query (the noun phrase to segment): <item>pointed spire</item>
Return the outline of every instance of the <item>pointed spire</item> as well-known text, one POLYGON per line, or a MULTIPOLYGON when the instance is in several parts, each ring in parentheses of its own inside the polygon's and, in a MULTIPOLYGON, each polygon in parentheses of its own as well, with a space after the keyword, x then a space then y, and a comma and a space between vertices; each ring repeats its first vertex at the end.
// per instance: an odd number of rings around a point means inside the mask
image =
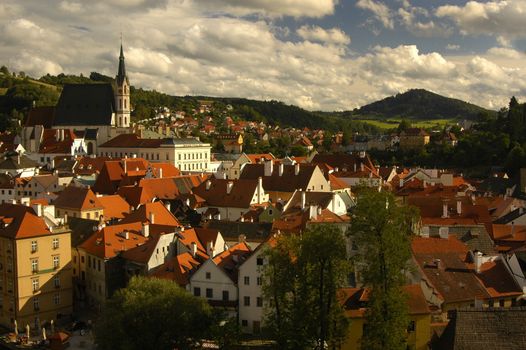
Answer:
POLYGON ((126 78, 125 61, 123 52, 122 39, 122 33, 121 35, 121 42, 120 51, 119 62, 118 73, 116 79, 118 84, 121 85, 127 77, 126 78))

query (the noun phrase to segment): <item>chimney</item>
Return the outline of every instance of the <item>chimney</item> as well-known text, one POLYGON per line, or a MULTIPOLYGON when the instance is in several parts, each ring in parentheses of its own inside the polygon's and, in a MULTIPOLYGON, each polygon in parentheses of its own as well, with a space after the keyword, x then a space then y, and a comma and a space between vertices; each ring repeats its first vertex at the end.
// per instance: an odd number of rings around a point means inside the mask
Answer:
POLYGON ((149 222, 152 224, 156 223, 155 222, 155 216, 153 212, 151 211, 150 210, 149 217, 149 222))
POLYGON ((60 130, 58 129, 56 129, 55 136, 55 138, 57 142, 60 141, 60 130))
POLYGON ((211 180, 207 180, 205 186, 206 184, 206 190, 208 191, 210 189, 211 185, 211 180))
POLYGON ((262 202, 262 196, 263 188, 262 181, 262 177, 258 177, 257 197, 258 204, 261 204, 262 202))
POLYGON ((244 218, 243 213, 241 213, 240 218, 240 222, 244 222, 244 218))
POLYGON ((207 243, 207 255, 212 258, 214 253, 214 246, 212 241, 208 242, 207 243))
POLYGON ((311 219, 316 220, 318 215, 318 206, 316 205, 310 205, 309 208, 309 219, 311 219))
POLYGON ((17 164, 20 164, 21 158, 20 154, 18 152, 17 159, 17 164))
POLYGON ((161 166, 159 169, 159 178, 162 178, 163 176, 163 170, 161 166))
POLYGON ((124 174, 127 174, 127 164, 126 159, 121 160, 123 161, 123 164, 124 174))
POLYGON ((238 243, 242 243, 246 241, 246 236, 244 234, 240 234, 238 237, 238 243))
POLYGON ((226 190, 228 195, 229 193, 230 195, 233 185, 233 181, 229 181, 227 184, 226 190))
POLYGON ((460 199, 457 199, 457 214, 460 215, 462 214, 462 203, 460 199))
POLYGON ((63 217, 64 224, 68 223, 68 214, 64 214, 64 219, 63 217))
POLYGON ((192 242, 191 245, 191 253, 194 258, 196 257, 197 251, 197 244, 194 242, 192 242))
POLYGON ((364 171, 364 164, 362 163, 360 163, 360 171, 364 171))
POLYGON ((358 171, 357 170, 357 165, 355 161, 354 166, 354 172, 358 171))
POLYGON ((264 176, 271 176, 273 172, 273 161, 271 160, 269 160, 264 162, 264 176))
POLYGON ((448 218, 448 207, 447 202, 443 202, 443 211, 442 218, 448 218))
POLYGON ((144 237, 148 238, 150 233, 149 230, 150 228, 149 223, 146 222, 142 224, 142 233, 144 237))
POLYGON ((125 230, 123 233, 124 238, 127 240, 129 239, 129 231, 125 230))
POLYGON ((478 251, 475 251, 473 255, 474 257, 474 261, 476 272, 476 273, 480 273, 481 266, 482 264, 483 256, 482 252, 478 251))
POLYGON ((190 198, 187 198, 185 202, 186 206, 189 207, 190 207, 191 203, 190 198))
POLYGON ((167 201, 165 204, 165 208, 169 211, 171 211, 171 206, 170 202, 167 201))
POLYGON ((441 259, 438 259, 438 258, 434 260, 435 266, 436 264, 437 269, 440 269, 442 266, 441 259))
POLYGON ((60 141, 64 141, 64 129, 60 129, 60 141))
POLYGON ((302 190, 300 190, 301 196, 301 209, 305 209, 306 201, 306 192, 302 190))
POLYGON ((297 163, 294 165, 295 169, 295 175, 297 176, 299 174, 300 170, 300 165, 301 164, 297 163))
POLYGON ((427 186, 427 181, 425 180, 423 180, 423 188, 425 189, 427 186))
POLYGON ((334 213, 336 213, 336 208, 337 196, 335 192, 332 193, 332 199, 331 204, 332 210, 330 210, 334 213))
POLYGON ((283 174, 284 169, 284 165, 285 164, 281 163, 279 165, 279 176, 282 176, 283 174))
POLYGON ((42 205, 37 203, 38 204, 33 204, 32 207, 35 212, 37 216, 41 217, 42 215, 42 205))

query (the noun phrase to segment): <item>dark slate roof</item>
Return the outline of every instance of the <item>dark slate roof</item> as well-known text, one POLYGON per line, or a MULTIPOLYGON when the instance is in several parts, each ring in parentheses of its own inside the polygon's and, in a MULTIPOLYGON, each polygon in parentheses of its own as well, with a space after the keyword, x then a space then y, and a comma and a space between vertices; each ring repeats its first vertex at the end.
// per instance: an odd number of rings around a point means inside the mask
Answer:
POLYGON ((218 230, 226 241, 237 241, 241 234, 245 235, 248 242, 263 242, 269 237, 272 227, 272 223, 260 223, 240 222, 236 222, 216 220, 208 220, 203 226, 208 229, 218 230))
POLYGON ((494 221, 495 224, 508 224, 516 220, 520 217, 524 215, 526 215, 526 211, 522 208, 518 208, 501 217, 494 221))
POLYGON ((433 344, 433 349, 450 350, 448 349, 461 350, 478 350, 482 349, 487 350, 513 350, 526 349, 526 311, 526 307, 513 307, 511 308, 475 308, 455 310, 451 314, 451 319, 444 332, 436 344, 433 344))
POLYGON ((37 163, 26 156, 22 154, 19 158, 20 160, 18 161, 18 156, 14 155, 12 156, 8 156, 1 160, 0 161, 0 169, 18 169, 37 168, 38 164, 37 163))
POLYGON ((24 125, 27 127, 33 127, 37 125, 42 125, 46 128, 51 128, 52 126, 55 109, 55 106, 44 106, 40 107, 33 107, 29 112, 25 121, 24 125))
POLYGON ((68 225, 71 230, 71 247, 77 247, 81 244, 87 239, 97 230, 94 229, 98 226, 99 222, 98 220, 92 220, 84 219, 80 218, 68 217, 68 225))
POLYGON ((112 86, 109 84, 66 84, 62 92, 55 110, 54 126, 58 126, 63 125, 67 126, 72 125, 111 125, 111 117, 115 109, 114 104, 114 95, 112 86))

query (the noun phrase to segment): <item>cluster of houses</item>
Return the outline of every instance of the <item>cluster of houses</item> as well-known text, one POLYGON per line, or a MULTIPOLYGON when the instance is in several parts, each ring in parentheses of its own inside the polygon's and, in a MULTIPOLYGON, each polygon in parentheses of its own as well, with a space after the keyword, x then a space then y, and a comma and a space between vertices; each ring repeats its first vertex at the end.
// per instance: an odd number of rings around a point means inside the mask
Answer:
MULTIPOLYGON (((287 157, 278 159, 272 154, 245 154, 237 147, 243 143, 239 135, 221 137, 226 153, 211 155, 211 145, 194 138, 179 138, 169 129, 160 130, 161 136, 149 138, 130 126, 129 87, 122 50, 116 84, 66 85, 56 107, 35 108, 30 111, 20 135, 10 139, 1 139, 0 182, 0 324, 12 328, 14 323, 38 327, 71 314, 74 307, 99 310, 115 291, 126 286, 131 277, 139 275, 169 280, 237 319, 242 332, 256 335, 262 332, 267 307, 262 292, 265 252, 278 235, 298 234, 315 225, 335 225, 345 234, 352 223, 351 215, 355 200, 352 188, 365 185, 380 191, 393 191, 399 203, 416 206, 420 213, 411 246, 412 256, 405 291, 411 320, 407 330, 409 346, 415 349, 427 349, 430 344, 450 344, 441 348, 458 348, 478 338, 465 322, 477 323, 492 340, 520 335, 524 346, 524 331, 510 334, 502 330, 526 312, 522 307, 526 293, 526 207, 523 195, 526 184, 526 172, 516 181, 498 173, 484 181, 471 181, 451 171, 436 169, 381 167, 364 152, 325 154, 312 153, 309 157, 287 157), (487 323, 499 319, 499 328, 487 323)), ((349 285, 337 293, 351 324, 344 349, 358 349, 363 332, 369 292, 363 285, 360 267, 356 266, 349 279, 349 285)), ((353 237, 348 237, 348 255, 354 254, 353 237)))

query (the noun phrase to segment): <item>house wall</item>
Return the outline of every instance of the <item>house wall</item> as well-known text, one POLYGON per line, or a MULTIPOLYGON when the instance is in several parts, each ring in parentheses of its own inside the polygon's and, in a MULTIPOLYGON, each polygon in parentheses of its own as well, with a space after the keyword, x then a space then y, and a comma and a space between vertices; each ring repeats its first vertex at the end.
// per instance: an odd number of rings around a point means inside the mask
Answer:
POLYGON ((85 219, 94 220, 98 220, 101 215, 103 215, 103 209, 86 210, 84 211, 75 210, 67 208, 59 207, 55 207, 56 213, 56 217, 64 218, 66 214, 69 217, 81 218, 85 219))
POLYGON ((161 265, 174 256, 175 256, 177 247, 176 246, 176 238, 175 233, 168 233, 160 236, 159 240, 154 251, 147 264, 148 271, 156 267, 161 265))
MULTIPOLYGON (((425 315, 410 315, 410 321, 414 322, 415 326, 415 331, 408 332, 407 343, 408 349, 419 350, 428 350, 428 344, 431 339, 431 317, 429 313, 425 315)), ((363 329, 365 322, 364 318, 351 318, 347 337, 341 349, 344 350, 357 350, 361 349, 361 340, 363 336, 363 329)))
POLYGON ((79 249, 81 256, 85 255, 85 273, 86 279, 85 283, 86 289, 85 288, 88 304, 94 306, 98 306, 103 304, 107 296, 106 275, 106 261, 103 259, 88 253, 82 249, 79 249))
POLYGON ((200 288, 200 297, 210 300, 215 300, 219 301, 223 300, 223 291, 228 291, 229 296, 228 301, 238 301, 238 292, 237 287, 234 283, 212 260, 208 260, 191 276, 188 288, 189 292, 195 295, 195 288, 200 288), (206 288, 212 289, 213 297, 206 297, 206 288), (206 278, 206 273, 210 273, 210 279, 206 278))
POLYGON ((239 270, 238 287, 239 291, 238 314, 239 323, 242 332, 252 334, 257 333, 263 324, 264 312, 263 304, 260 306, 257 305, 257 299, 260 298, 263 300, 262 289, 262 273, 263 265, 258 265, 258 258, 260 259, 259 262, 264 264, 263 253, 265 250, 263 246, 256 251, 240 266, 239 270), (245 306, 244 301, 245 296, 250 298, 250 306, 245 306), (248 284, 245 282, 245 277, 249 277, 248 284), (244 326, 244 321, 247 324, 244 326))
POLYGON ((34 327, 35 323, 39 324, 44 321, 55 320, 62 315, 68 315, 72 313, 72 290, 70 232, 64 230, 58 231, 54 234, 37 237, 15 240, 0 238, 0 261, 5 268, 0 272, 0 322, 5 326, 12 329, 12 319, 16 319, 20 327, 27 324, 34 327), (55 268, 53 264, 53 256, 59 256, 59 265, 55 268), (34 272, 32 266, 32 260, 38 260, 38 267, 34 272), (58 247, 53 249, 53 239, 58 239, 58 247), (33 280, 38 281, 38 288, 33 290, 33 280), (34 240, 37 244, 37 249, 32 249, 34 240), (36 309, 34 299, 39 301, 36 309))

